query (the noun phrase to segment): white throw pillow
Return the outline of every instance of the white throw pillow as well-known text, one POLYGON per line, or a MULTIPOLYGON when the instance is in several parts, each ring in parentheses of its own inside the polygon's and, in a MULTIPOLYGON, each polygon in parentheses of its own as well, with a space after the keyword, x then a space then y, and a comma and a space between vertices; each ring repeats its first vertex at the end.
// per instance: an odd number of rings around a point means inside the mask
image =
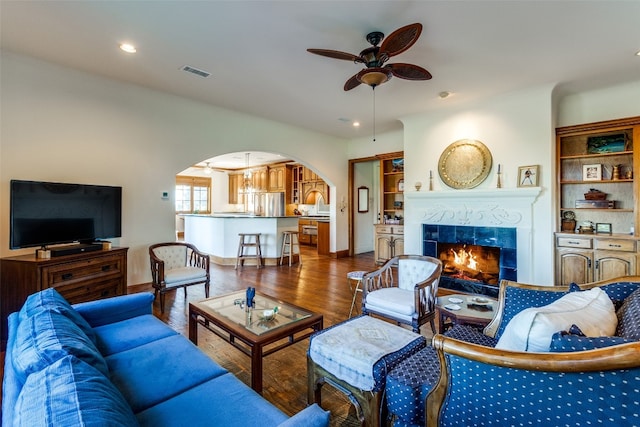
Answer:
POLYGON ((495 348, 516 351, 545 352, 549 351, 552 335, 558 331, 567 330, 574 324, 578 326, 587 337, 610 336, 615 333, 617 325, 617 318, 614 306, 607 294, 599 288, 594 288, 588 291, 578 292, 572 292, 546 306, 526 309, 514 316, 507 325, 495 348))

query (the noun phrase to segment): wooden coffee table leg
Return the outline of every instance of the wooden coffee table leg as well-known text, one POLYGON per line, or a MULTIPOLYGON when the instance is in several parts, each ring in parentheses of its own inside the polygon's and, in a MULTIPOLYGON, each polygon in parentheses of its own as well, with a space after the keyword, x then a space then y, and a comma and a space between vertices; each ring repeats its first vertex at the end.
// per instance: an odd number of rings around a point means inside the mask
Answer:
POLYGON ((253 345, 251 352, 251 386, 257 393, 262 394, 263 388, 263 381, 262 375, 263 367, 262 346, 258 345, 253 345))
POLYGON ((196 345, 197 345, 198 341, 197 328, 198 324, 197 319, 197 315, 194 313, 190 311, 189 316, 189 337, 190 341, 196 345))

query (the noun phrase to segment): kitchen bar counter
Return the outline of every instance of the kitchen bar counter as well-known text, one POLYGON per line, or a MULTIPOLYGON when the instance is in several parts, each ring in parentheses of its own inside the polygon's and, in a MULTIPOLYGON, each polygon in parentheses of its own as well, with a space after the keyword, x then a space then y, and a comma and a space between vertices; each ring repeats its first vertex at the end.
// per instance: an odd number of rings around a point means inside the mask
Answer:
POLYGON ((185 223, 185 241, 193 244, 200 250, 210 255, 212 262, 221 265, 235 265, 239 240, 238 233, 260 233, 261 247, 264 266, 278 265, 282 248, 282 231, 298 231, 298 216, 285 216, 269 217, 230 213, 223 214, 201 215, 184 215, 185 223))

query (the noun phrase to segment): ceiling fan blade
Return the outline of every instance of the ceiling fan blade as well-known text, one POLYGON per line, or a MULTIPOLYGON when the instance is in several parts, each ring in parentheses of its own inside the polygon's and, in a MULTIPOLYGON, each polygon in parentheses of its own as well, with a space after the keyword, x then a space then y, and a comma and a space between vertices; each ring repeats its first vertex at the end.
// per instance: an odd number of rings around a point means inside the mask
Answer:
POLYGON ((307 49, 308 52, 319 55, 336 59, 345 60, 349 60, 355 62, 363 62, 362 58, 358 56, 348 53, 339 51, 324 49, 307 49))
POLYGON ((347 81, 344 86, 344 91, 348 91, 356 87, 362 83, 357 79, 357 77, 359 73, 357 73, 349 79, 347 81))
POLYGON ((410 48, 418 39, 422 31, 422 24, 418 23, 414 23, 400 28, 396 30, 384 39, 380 47, 380 52, 385 53, 390 57, 400 54, 410 48))
POLYGON ((401 63, 396 63, 392 64, 388 64, 383 68, 389 68, 394 76, 400 78, 408 80, 428 80, 432 78, 432 75, 425 69, 419 66, 411 64, 401 63))

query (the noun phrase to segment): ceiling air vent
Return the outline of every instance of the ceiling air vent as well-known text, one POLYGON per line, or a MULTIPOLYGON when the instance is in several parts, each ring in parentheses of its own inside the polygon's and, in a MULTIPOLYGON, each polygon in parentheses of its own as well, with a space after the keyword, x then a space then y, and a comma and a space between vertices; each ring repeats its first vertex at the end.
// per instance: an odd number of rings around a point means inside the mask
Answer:
POLYGON ((210 76, 212 74, 210 73, 202 70, 189 66, 186 65, 182 67, 182 70, 196 75, 200 77, 206 78, 210 76))

